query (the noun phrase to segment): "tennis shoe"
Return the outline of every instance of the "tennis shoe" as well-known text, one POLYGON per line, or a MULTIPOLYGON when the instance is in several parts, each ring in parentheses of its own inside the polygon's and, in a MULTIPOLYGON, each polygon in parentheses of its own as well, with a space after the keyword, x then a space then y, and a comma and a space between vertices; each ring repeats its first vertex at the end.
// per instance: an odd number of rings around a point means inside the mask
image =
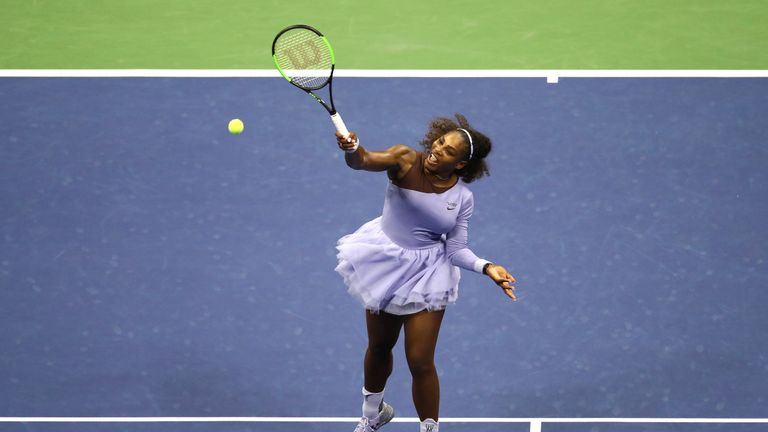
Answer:
POLYGON ((393 407, 383 401, 381 408, 377 417, 371 420, 366 417, 361 418, 354 432, 374 432, 389 422, 394 418, 395 414, 393 407))

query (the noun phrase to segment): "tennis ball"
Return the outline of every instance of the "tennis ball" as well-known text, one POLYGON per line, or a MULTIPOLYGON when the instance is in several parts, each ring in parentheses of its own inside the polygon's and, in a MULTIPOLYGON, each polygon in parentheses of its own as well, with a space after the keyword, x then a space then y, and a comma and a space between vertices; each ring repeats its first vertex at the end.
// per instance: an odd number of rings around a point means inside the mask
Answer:
POLYGON ((231 119, 228 125, 228 129, 230 133, 235 134, 239 134, 243 132, 244 128, 244 123, 239 119, 231 119))

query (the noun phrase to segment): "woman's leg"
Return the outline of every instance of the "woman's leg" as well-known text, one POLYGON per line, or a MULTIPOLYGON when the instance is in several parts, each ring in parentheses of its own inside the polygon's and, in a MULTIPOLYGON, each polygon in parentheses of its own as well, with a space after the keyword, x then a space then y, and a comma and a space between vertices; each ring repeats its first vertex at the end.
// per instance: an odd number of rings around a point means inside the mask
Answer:
POLYGON ((406 355, 410 371, 413 377, 412 392, 415 407, 421 421, 430 418, 437 421, 439 413, 439 382, 434 362, 435 351, 440 327, 444 314, 444 310, 431 312, 425 311, 405 317, 405 343, 406 355))
POLYGON ((403 323, 403 317, 382 312, 375 314, 366 310, 366 318, 368 337, 368 347, 365 354, 364 365, 364 386, 367 391, 374 393, 378 393, 383 391, 387 380, 392 371, 393 365, 392 350, 398 339, 403 323))

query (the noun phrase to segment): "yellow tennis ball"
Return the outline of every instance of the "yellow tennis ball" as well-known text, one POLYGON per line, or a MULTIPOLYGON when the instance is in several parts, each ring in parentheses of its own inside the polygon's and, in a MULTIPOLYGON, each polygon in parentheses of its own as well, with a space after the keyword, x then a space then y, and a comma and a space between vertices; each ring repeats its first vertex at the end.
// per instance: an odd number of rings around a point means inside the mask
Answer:
POLYGON ((239 119, 231 119, 228 125, 228 129, 230 133, 235 134, 239 134, 243 132, 244 128, 244 123, 239 119))

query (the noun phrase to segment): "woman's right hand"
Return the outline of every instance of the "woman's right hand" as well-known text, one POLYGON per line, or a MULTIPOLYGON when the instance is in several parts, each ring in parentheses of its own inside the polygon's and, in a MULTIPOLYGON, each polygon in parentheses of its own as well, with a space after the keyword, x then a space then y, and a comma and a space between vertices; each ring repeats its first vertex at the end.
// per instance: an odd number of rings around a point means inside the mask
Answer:
POLYGON ((337 143, 340 148, 346 152, 354 149, 358 144, 358 138, 355 132, 350 131, 348 136, 346 137, 337 131, 336 133, 337 143))

